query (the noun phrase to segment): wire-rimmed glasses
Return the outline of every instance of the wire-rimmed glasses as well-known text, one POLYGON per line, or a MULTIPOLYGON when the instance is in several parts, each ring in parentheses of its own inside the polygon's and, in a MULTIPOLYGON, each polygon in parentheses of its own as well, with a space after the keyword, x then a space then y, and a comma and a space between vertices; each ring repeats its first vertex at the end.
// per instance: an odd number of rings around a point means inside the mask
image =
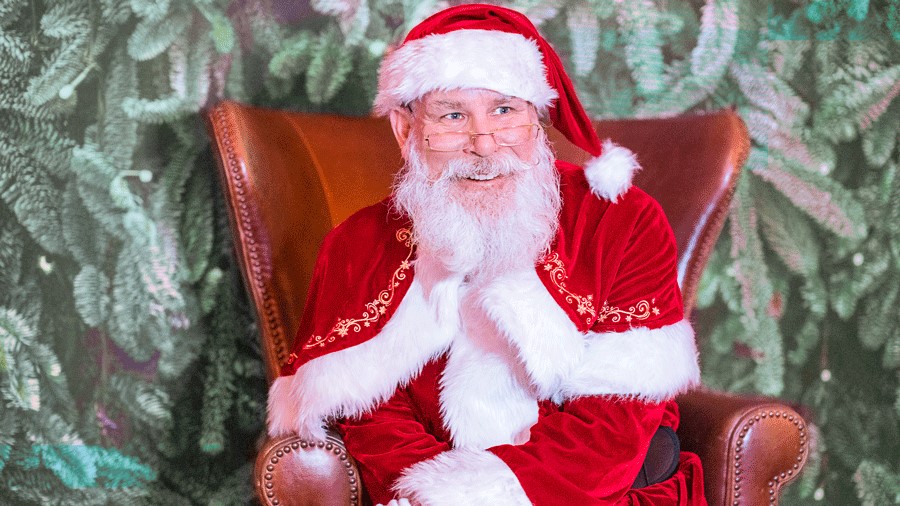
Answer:
POLYGON ((441 132, 429 134, 425 138, 426 145, 431 151, 446 152, 459 151, 470 145, 479 136, 490 135, 498 146, 507 147, 518 146, 536 138, 541 125, 532 123, 510 127, 500 128, 490 132, 477 133, 473 132, 441 132))

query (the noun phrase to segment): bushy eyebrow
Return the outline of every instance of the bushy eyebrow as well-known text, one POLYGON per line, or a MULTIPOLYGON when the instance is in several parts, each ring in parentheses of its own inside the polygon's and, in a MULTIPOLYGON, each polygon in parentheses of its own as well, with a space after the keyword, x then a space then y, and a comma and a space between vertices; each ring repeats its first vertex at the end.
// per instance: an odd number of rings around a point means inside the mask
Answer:
MULTIPOLYGON (((504 105, 517 100, 517 98, 517 97, 503 95, 493 100, 493 105, 496 106, 504 105)), ((522 99, 518 99, 524 102, 526 102, 522 99)))
POLYGON ((430 105, 435 107, 439 107, 447 109, 461 109, 463 105, 460 101, 445 99, 440 99, 442 100, 437 100, 428 105, 430 105))
MULTIPOLYGON (((459 111, 465 107, 462 101, 450 99, 437 99, 425 104, 425 109, 433 111, 435 109, 446 111, 449 110, 453 111, 454 110, 459 111)), ((492 108, 510 104, 511 102, 520 101, 526 104, 529 102, 513 96, 502 95, 492 100, 491 105, 492 108)))

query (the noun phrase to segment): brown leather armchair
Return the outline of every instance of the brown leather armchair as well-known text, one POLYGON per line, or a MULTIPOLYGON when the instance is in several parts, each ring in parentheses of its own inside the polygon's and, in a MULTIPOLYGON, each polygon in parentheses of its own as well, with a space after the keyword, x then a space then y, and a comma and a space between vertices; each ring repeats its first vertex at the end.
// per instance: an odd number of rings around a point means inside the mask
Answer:
MULTIPOLYGON (((206 114, 228 202, 237 258, 257 313, 267 373, 271 382, 288 354, 303 306, 317 250, 325 234, 355 211, 387 196, 394 171, 401 166, 400 155, 386 120, 342 117, 268 110, 223 101, 206 114)), ((635 182, 660 202, 674 230, 679 250, 679 279, 688 315, 693 307, 697 283, 725 219, 736 179, 747 154, 749 140, 743 123, 732 110, 667 119, 603 121, 596 123, 599 134, 635 151, 643 167, 635 182)), ((706 494, 711 505, 750 505, 777 504, 779 489, 798 475, 809 453, 806 423, 794 410, 774 399, 738 396, 702 389, 678 397, 683 419, 679 431, 682 448, 699 454, 704 465, 706 494)), ((363 504, 364 494, 355 463, 336 435, 325 441, 305 441, 297 437, 268 440, 258 455, 254 477, 260 502, 269 505, 300 505, 363 504)), ((551 132, 560 159, 582 162, 588 155, 551 132)))

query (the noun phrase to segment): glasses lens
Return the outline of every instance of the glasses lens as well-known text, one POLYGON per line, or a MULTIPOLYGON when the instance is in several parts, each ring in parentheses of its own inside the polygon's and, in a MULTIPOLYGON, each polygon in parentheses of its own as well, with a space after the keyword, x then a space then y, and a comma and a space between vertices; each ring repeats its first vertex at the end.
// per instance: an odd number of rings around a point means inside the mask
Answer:
POLYGON ((433 151, 455 151, 462 150, 472 142, 475 137, 483 135, 491 135, 498 146, 508 147, 517 146, 535 138, 538 130, 538 125, 531 124, 499 129, 490 133, 471 134, 466 132, 446 132, 429 134, 426 138, 427 147, 433 151))
POLYGON ((439 151, 455 151, 463 149, 470 142, 470 134, 462 132, 449 132, 445 133, 437 133, 431 134, 426 137, 426 142, 430 150, 439 151))
POLYGON ((493 135, 496 143, 501 146, 517 146, 526 142, 534 137, 536 130, 536 125, 523 125, 514 127, 500 129, 495 131, 493 135))

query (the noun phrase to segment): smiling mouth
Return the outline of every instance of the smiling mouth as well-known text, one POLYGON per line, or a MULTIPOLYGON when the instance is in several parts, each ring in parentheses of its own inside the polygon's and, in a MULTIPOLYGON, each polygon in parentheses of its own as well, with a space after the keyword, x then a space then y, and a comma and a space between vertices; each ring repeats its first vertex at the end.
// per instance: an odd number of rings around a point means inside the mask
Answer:
POLYGON ((481 174, 477 173, 469 174, 461 177, 461 179, 478 182, 485 182, 490 181, 501 178, 506 176, 508 174, 490 172, 492 173, 481 174))

